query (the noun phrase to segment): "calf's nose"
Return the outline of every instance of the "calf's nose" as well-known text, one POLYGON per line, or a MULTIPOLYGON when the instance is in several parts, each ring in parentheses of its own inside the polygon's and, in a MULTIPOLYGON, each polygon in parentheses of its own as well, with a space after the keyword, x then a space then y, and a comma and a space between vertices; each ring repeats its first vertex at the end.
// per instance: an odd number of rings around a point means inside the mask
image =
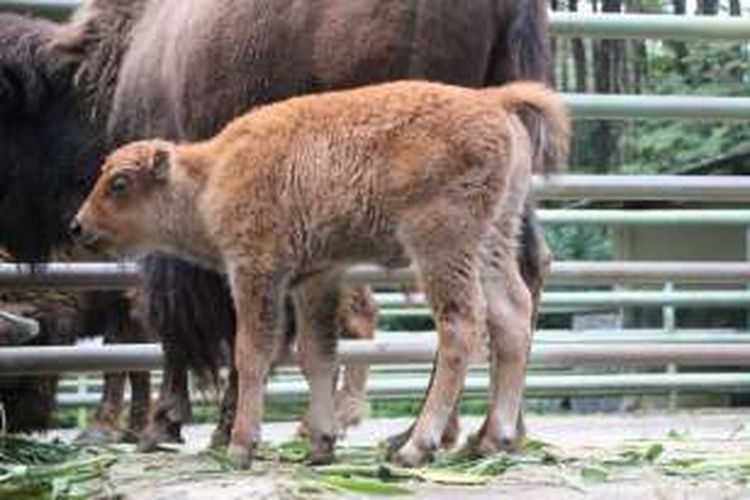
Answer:
POLYGON ((80 223, 76 218, 71 223, 69 229, 69 234, 74 241, 76 242, 80 241, 83 235, 83 229, 80 223))

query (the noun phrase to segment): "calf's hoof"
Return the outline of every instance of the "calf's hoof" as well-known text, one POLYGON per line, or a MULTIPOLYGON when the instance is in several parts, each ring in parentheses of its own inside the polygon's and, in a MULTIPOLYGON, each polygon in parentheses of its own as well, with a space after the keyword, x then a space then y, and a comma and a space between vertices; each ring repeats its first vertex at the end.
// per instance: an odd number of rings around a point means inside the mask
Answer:
POLYGON ((501 452, 513 452, 517 451, 521 448, 524 438, 524 434, 522 431, 508 432, 489 432, 485 425, 476 435, 470 439, 470 445, 476 455, 483 456, 489 456, 501 452))
MULTIPOLYGON (((390 459, 408 442, 412 434, 413 426, 398 434, 389 437, 386 441, 386 456, 390 459)), ((460 434, 460 428, 457 420, 449 420, 449 421, 442 435, 440 445, 442 449, 448 450, 454 447, 458 441, 460 434)))
POLYGON ((427 447, 419 446, 410 439, 407 443, 389 457, 390 461, 397 465, 410 468, 423 466, 429 462, 433 456, 433 450, 427 447))
POLYGON ((385 443, 386 449, 386 456, 390 461, 394 455, 408 442, 411 436, 412 432, 412 427, 409 428, 397 434, 391 436, 387 438, 385 443))
POLYGON ((335 452, 335 445, 336 437, 333 435, 322 435, 316 438, 311 438, 311 449, 308 459, 309 465, 327 465, 333 463, 335 452))
POLYGON ((367 413, 368 407, 366 399, 349 395, 345 395, 338 398, 336 402, 335 418, 336 426, 339 436, 344 436, 348 429, 359 425, 362 421, 367 413))
POLYGON ((450 419, 443 432, 440 445, 443 450, 449 450, 455 447, 458 441, 460 434, 460 427, 458 419, 450 419))
POLYGON ((229 447, 227 452, 230 462, 235 469, 242 470, 250 469, 253 457, 253 446, 245 446, 233 443, 229 447))

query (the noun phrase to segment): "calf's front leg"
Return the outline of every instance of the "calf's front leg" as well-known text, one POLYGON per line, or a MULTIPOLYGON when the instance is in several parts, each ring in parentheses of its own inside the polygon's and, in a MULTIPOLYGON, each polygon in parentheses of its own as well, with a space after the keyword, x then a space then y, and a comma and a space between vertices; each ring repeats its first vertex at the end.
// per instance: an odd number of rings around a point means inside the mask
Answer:
POLYGON ((292 294, 299 338, 302 370, 309 384, 311 401, 308 421, 311 444, 310 463, 315 464, 330 463, 333 459, 335 441, 338 430, 336 425, 334 395, 338 368, 336 356, 337 338, 335 328, 340 299, 340 272, 320 274, 310 278, 296 288, 292 294))
POLYGON ((255 449, 260 439, 260 428, 262 420, 265 382, 281 345, 281 322, 285 276, 277 271, 258 268, 257 263, 268 259, 253 259, 249 265, 232 264, 229 270, 229 275, 237 318, 237 329, 234 354, 238 388, 237 407, 228 454, 231 461, 237 468, 246 469, 250 467, 255 449))

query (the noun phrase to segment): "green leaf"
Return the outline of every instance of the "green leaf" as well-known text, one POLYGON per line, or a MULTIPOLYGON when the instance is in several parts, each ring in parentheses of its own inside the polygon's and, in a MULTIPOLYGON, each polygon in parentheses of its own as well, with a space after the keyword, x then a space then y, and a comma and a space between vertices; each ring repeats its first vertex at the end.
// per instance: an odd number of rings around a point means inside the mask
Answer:
POLYGON ((609 471, 603 467, 596 465, 590 465, 583 467, 580 471, 581 477, 585 482, 590 483, 599 483, 604 482, 608 479, 609 475, 609 471))
POLYGON ((419 475, 424 481, 448 485, 477 486, 485 485, 490 481, 491 477, 489 476, 450 470, 446 469, 433 469, 428 468, 419 470, 419 475))
POLYGON ((654 443, 645 451, 644 457, 648 462, 652 463, 663 454, 664 450, 664 446, 660 443, 654 443))
POLYGON ((332 489, 367 495, 380 496, 396 496, 412 494, 412 491, 401 486, 370 478, 356 476, 346 477, 336 474, 322 475, 318 478, 323 484, 332 489))

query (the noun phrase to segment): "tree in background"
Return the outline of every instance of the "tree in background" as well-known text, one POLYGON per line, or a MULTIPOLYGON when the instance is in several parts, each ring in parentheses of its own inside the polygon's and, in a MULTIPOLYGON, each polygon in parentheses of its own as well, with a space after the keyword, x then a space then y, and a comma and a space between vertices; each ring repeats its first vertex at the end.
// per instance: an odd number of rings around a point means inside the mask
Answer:
MULTIPOLYGON (((750 43, 720 41, 600 40, 561 38, 553 41, 554 80, 558 89, 571 92, 737 96, 750 96, 750 43)), ((684 120, 642 120, 626 122, 601 120, 576 122, 571 165, 571 171, 602 174, 621 172, 646 173, 678 173, 699 163, 711 162, 718 158, 750 152, 750 122, 704 122, 684 120)), ((679 0, 552 0, 553 10, 580 12, 672 13, 678 15, 743 15, 741 0, 701 0, 694 2, 679 0)), ((610 256, 611 246, 605 229, 579 226, 549 228, 547 234, 558 259, 605 259, 610 256)))
MULTIPOLYGON (((575 92, 710 95, 750 95, 750 51, 747 43, 716 41, 640 41, 571 39, 555 41, 555 79, 558 89, 575 92)), ((750 124, 733 122, 719 123, 680 121, 639 121, 627 123, 603 120, 577 123, 571 164, 576 170, 594 173, 625 171, 644 172, 675 172, 697 162, 750 149, 750 124)), ((604 12, 661 13, 688 14, 688 3, 684 0, 570 0, 566 2, 558 0, 551 5, 555 10, 604 12)), ((695 13, 703 15, 731 14, 742 15, 741 0, 697 0, 695 13)))

